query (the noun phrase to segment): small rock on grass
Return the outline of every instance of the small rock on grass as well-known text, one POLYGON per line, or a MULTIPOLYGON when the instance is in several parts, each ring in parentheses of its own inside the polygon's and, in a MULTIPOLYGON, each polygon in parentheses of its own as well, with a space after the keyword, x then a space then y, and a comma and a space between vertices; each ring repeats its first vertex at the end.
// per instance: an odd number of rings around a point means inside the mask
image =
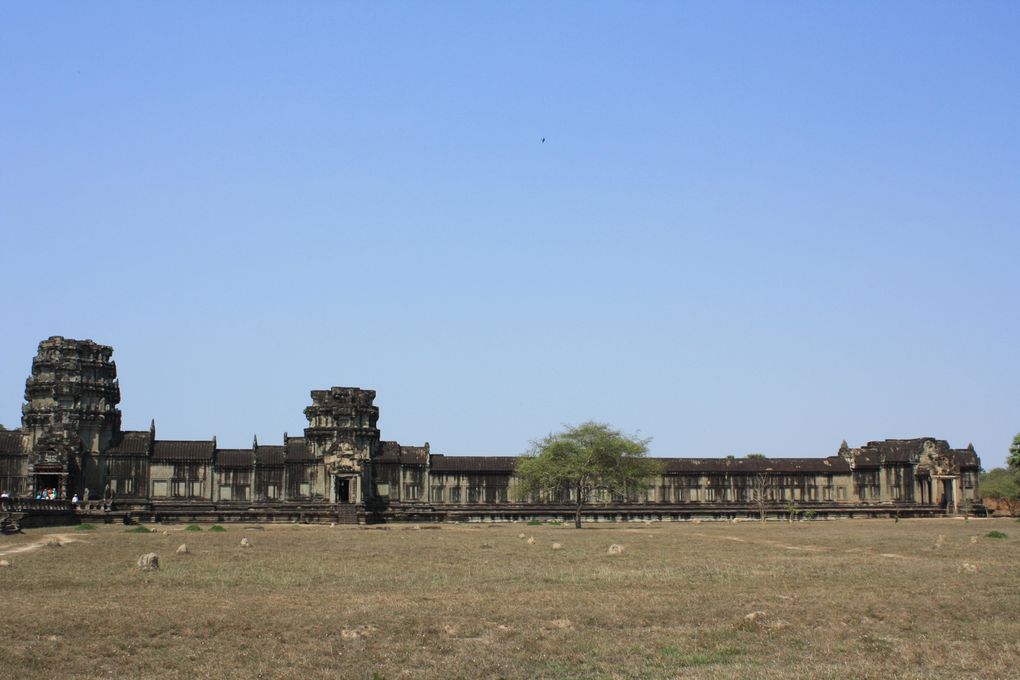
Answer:
POLYGON ((764 611, 754 611, 744 616, 742 620, 738 623, 737 628, 744 630, 766 630, 771 631, 780 630, 787 627, 790 624, 786 621, 772 617, 764 611))
POLYGON ((563 546, 559 543, 554 542, 552 545, 552 550, 561 550, 563 546))
POLYGON ((610 555, 616 555, 620 554, 624 551, 624 547, 619 544, 613 544, 609 546, 608 553, 610 555))
POLYGON ((191 554, 186 544, 182 544, 176 549, 175 553, 179 555, 186 554, 191 554))
POLYGON ((10 561, 3 559, 4 560, 0 560, 0 568, 4 568, 12 566, 11 565, 10 561))
POLYGON ((526 542, 530 545, 534 545, 536 541, 535 541, 534 537, 529 537, 526 542))
POLYGON ((241 544, 240 542, 241 547, 253 547, 253 543, 252 542, 249 538, 245 537, 241 539, 241 544))
POLYGON ((159 559, 157 554, 155 552, 146 554, 140 556, 137 561, 137 566, 144 571, 154 571, 159 569, 159 559))

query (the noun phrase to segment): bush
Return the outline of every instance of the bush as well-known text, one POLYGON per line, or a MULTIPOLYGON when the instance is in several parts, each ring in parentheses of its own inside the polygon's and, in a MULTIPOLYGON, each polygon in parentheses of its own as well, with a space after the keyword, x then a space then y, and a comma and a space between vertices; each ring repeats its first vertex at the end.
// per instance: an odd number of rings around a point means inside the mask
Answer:
POLYGON ((184 528, 185 531, 189 531, 193 532, 202 531, 201 527, 195 524, 190 524, 184 528))
POLYGON ((805 520, 811 520, 815 518, 818 513, 814 510, 806 510, 803 514, 805 520))
POLYGON ((996 530, 989 532, 986 536, 987 538, 998 539, 1003 539, 1007 538, 1007 534, 996 530))
POLYGON ((986 473, 982 473, 979 478, 979 486, 983 498, 995 500, 1003 504, 1011 516, 1015 516, 1020 503, 1020 471, 1011 469, 997 468, 986 473))
POLYGON ((226 530, 225 528, 220 525, 214 525, 210 527, 209 531, 214 532, 225 532, 226 530))
POLYGON ((74 530, 77 531, 89 531, 94 530, 97 528, 94 524, 84 523, 83 524, 77 525, 74 530))
POLYGON ((151 533, 155 530, 151 530, 144 526, 140 525, 126 530, 126 532, 131 533, 151 533))

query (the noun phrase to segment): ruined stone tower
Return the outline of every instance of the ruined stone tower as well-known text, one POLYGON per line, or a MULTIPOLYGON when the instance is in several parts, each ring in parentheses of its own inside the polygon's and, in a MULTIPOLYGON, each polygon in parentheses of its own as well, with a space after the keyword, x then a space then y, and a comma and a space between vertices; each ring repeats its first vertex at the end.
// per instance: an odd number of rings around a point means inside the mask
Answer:
POLYGON ((115 363, 111 360, 112 348, 89 340, 79 341, 56 336, 40 342, 26 386, 22 420, 22 447, 28 454, 28 475, 35 488, 56 488, 63 496, 80 492, 89 469, 100 465, 100 455, 120 431, 121 413, 117 406, 120 396, 115 363))

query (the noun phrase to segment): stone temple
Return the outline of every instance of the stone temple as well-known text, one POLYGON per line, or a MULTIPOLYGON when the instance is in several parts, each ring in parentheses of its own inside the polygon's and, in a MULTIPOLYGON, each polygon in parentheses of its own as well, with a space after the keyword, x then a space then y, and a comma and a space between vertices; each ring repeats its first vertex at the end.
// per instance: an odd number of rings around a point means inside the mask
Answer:
MULTIPOLYGON (((303 411, 308 423, 301 436, 283 435, 282 443, 227 450, 211 440, 174 440, 158 438, 154 421, 147 431, 126 431, 121 428, 120 395, 112 347, 57 336, 41 342, 26 384, 21 429, 0 432, 0 485, 14 504, 31 505, 39 491, 52 488, 64 503, 77 493, 80 512, 106 513, 138 520, 294 521, 497 520, 569 517, 572 512, 570 496, 518 498, 515 492, 515 457, 448 456, 431 452, 429 445, 409 446, 381 439, 373 391, 347 386, 311 391, 311 403, 303 411)), ((823 516, 934 516, 977 508, 977 479, 980 462, 972 446, 954 450, 943 439, 923 438, 874 441, 853 449, 843 442, 832 456, 813 458, 662 458, 663 472, 649 487, 626 497, 599 497, 585 509, 586 518, 594 520, 711 518, 756 514, 762 494, 771 513, 781 515, 793 506, 823 516)))

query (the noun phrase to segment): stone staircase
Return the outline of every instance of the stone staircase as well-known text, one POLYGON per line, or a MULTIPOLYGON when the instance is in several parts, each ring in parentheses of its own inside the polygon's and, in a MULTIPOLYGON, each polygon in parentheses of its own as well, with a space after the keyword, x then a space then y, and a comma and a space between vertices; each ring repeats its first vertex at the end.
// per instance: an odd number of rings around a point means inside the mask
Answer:
POLYGON ((349 504, 340 504, 336 506, 337 514, 336 524, 349 524, 354 525, 358 524, 356 506, 349 504))

